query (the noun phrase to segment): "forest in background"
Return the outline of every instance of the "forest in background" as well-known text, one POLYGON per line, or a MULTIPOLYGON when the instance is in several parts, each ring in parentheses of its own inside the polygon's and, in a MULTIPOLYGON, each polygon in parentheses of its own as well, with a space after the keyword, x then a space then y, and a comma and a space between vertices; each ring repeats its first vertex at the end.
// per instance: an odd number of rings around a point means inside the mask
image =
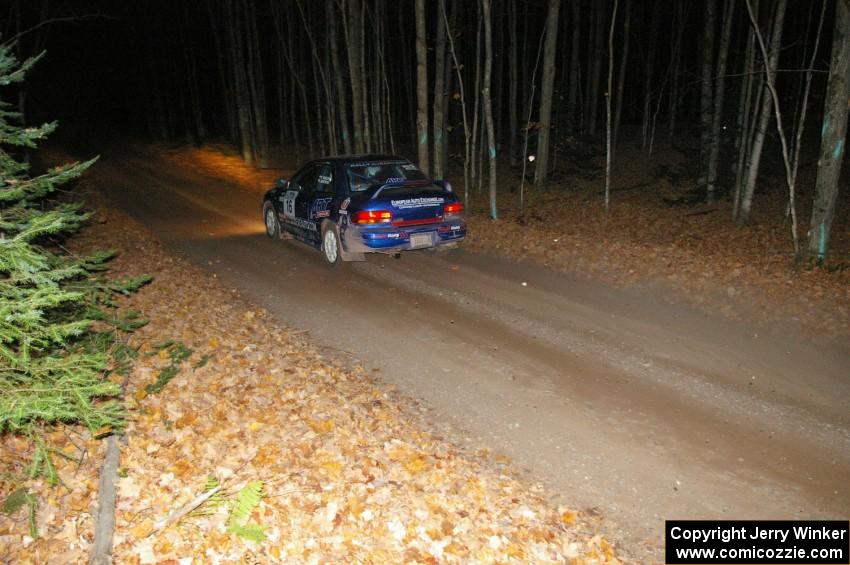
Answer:
POLYGON ((602 154, 606 163, 604 206, 609 205, 611 183, 624 144, 636 145, 650 162, 661 146, 679 146, 688 154, 694 201, 731 200, 730 225, 749 221, 766 151, 781 163, 785 214, 796 257, 821 261, 828 257, 846 135, 850 41, 850 11, 847 0, 673 0, 412 0, 397 2, 382 0, 196 0, 137 3, 116 8, 107 2, 91 2, 88 10, 39 0, 12 3, 4 38, 38 27, 17 39, 21 51, 38 51, 49 28, 40 22, 95 17, 84 32, 120 24, 123 44, 115 48, 123 57, 110 78, 122 86, 115 95, 127 121, 153 138, 194 142, 221 138, 237 145, 246 163, 266 167, 276 146, 292 148, 299 160, 332 153, 407 152, 434 178, 444 177, 449 166, 462 167, 464 195, 482 185, 489 194, 489 216, 498 218, 499 175, 520 174, 521 190, 562 190, 558 168, 602 154), (810 186, 800 186, 798 170, 815 161, 818 167, 810 186), (798 220, 798 207, 812 212, 798 220))

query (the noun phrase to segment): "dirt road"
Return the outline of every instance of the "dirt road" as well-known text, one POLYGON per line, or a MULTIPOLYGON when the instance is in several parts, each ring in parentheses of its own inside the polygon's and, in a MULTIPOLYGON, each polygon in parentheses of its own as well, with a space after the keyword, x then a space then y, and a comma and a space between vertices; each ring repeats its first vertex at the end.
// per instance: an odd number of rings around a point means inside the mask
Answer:
POLYGON ((599 508, 606 517, 610 536, 639 561, 659 561, 664 518, 847 518, 850 507, 850 346, 816 344, 795 334, 775 335, 667 303, 660 292, 618 290, 575 280, 537 268, 458 250, 441 256, 423 252, 330 268, 319 253, 296 242, 271 241, 263 235, 258 194, 142 157, 105 155, 93 175, 117 204, 152 228, 168 244, 234 286, 285 323, 309 331, 315 340, 380 370, 381 377, 434 410, 428 418, 450 422, 470 446, 487 446, 506 454, 565 503, 577 509, 599 508))

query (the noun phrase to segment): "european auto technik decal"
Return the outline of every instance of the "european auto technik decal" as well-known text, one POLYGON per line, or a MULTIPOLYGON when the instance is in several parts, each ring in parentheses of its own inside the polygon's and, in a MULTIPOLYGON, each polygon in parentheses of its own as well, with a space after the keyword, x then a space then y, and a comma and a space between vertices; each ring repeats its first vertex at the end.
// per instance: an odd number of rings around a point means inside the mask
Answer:
POLYGON ((391 200, 391 206, 401 209, 434 206, 438 206, 444 203, 445 199, 442 197, 422 197, 418 198, 403 199, 395 200, 391 200))

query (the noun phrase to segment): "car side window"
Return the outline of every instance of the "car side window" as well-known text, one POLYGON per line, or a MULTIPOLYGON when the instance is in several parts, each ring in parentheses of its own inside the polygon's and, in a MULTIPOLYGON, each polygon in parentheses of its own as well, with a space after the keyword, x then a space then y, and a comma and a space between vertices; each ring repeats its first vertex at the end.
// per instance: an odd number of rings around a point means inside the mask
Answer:
POLYGON ((319 170, 319 166, 314 166, 309 168, 295 178, 290 185, 290 190, 311 192, 315 186, 319 170))
POLYGON ((333 179, 333 167, 329 164, 324 164, 320 166, 317 178, 315 191, 322 193, 333 193, 334 188, 333 179))

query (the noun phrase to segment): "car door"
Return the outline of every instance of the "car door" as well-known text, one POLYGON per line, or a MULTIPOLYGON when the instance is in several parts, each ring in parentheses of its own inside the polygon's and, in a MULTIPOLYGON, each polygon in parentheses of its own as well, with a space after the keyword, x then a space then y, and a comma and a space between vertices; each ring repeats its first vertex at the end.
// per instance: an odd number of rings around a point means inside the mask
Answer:
POLYGON ((321 244, 321 224, 331 215, 331 207, 334 196, 334 174, 332 164, 324 163, 320 165, 312 192, 304 198, 304 217, 311 225, 309 236, 314 239, 315 244, 321 244))
POLYGON ((280 204, 279 208, 280 212, 279 216, 281 226, 299 239, 312 242, 311 231, 308 227, 313 227, 306 220, 304 210, 306 201, 312 193, 320 167, 316 164, 307 167, 295 176, 285 191, 279 195, 280 204))

